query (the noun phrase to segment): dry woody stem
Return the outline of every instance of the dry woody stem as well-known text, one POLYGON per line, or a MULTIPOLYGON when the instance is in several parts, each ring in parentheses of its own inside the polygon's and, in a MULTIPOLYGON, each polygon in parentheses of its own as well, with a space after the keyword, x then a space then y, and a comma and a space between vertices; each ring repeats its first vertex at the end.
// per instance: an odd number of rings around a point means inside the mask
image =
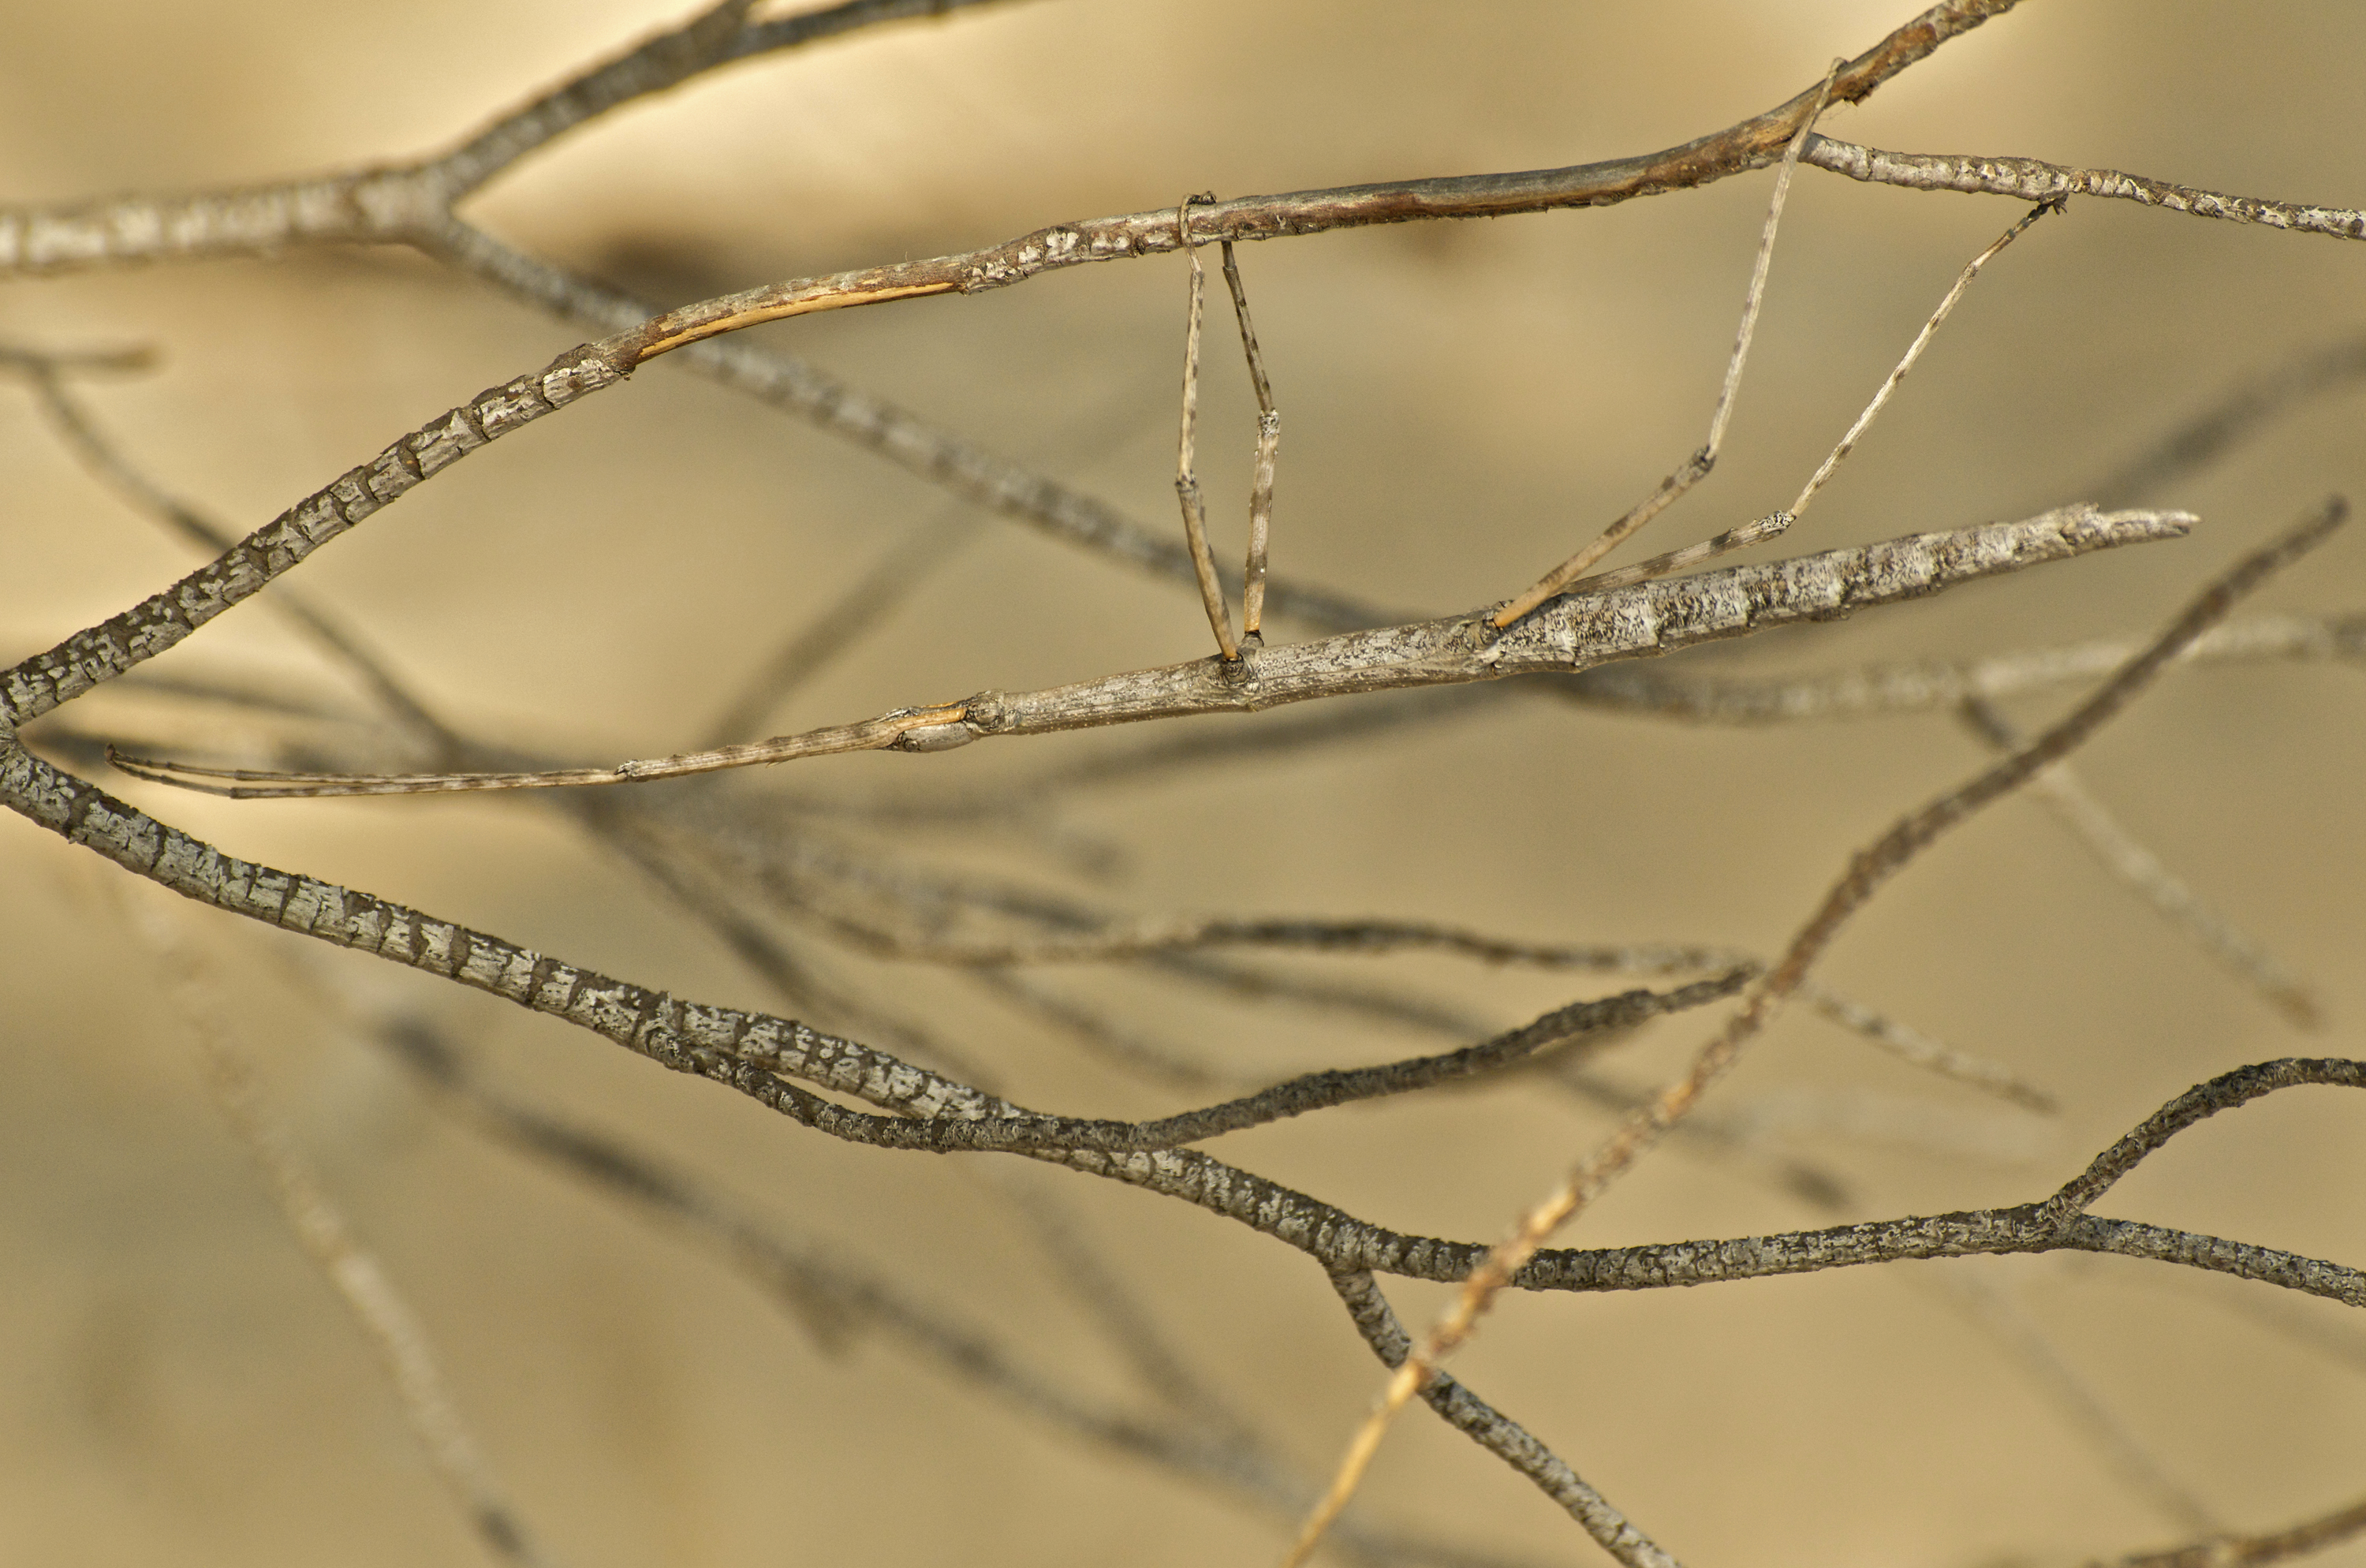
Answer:
MULTIPOLYGON (((1374 1410, 1351 1439, 1323 1503, 1310 1515, 1287 1562, 1302 1562, 1357 1489, 1391 1421, 1452 1351, 1470 1337, 1494 1296, 1514 1280, 1549 1237, 1653 1146, 1731 1067, 1799 985, 1846 921, 1928 844, 2067 755, 2124 708, 2195 639, 2227 615, 2239 598, 2328 537, 2346 520, 2346 504, 2331 501, 2279 538, 2239 561, 2213 583, 2169 626, 2070 715, 1971 781, 1902 820, 1857 856, 1774 967, 1757 981, 1722 1031, 1699 1051, 1691 1067, 1571 1171, 1550 1195, 1523 1214, 1513 1233, 1468 1277, 1454 1306, 1436 1322, 1392 1377, 1374 1410)), ((2085 1209, 2117 1176, 2099 1177, 2113 1158, 2109 1155, 2055 1201, 2066 1213, 2085 1209)), ((2133 1157, 2155 1148, 2177 1126, 2171 1125, 2133 1157)))
MULTIPOLYGON (((190 900, 486 991, 750 1099, 808 1130, 882 1151, 1011 1155, 1180 1200, 1300 1251, 1319 1264, 1391 1381, 1322 1497, 1161 1338, 1150 1315, 1058 1215, 1020 1201, 1060 1278, 1158 1404, 1139 1410, 1031 1370, 991 1334, 768 1226, 664 1161, 477 1082, 447 1047, 397 1030, 387 1042, 444 1103, 484 1132, 724 1251, 829 1344, 872 1328, 1049 1425, 1302 1522, 1293 1563, 1325 1537, 1371 1562, 1493 1562, 1340 1515, 1395 1412, 1414 1397, 1523 1476, 1628 1568, 1669 1568, 1676 1560, 1537 1438, 1441 1370, 1500 1291, 1647 1291, 1921 1258, 2074 1250, 2161 1261, 2366 1307, 2366 1271, 2324 1259, 2090 1212, 2137 1164, 2204 1118, 2292 1087, 2366 1088, 2366 1064, 2341 1058, 2278 1059, 2229 1072, 2175 1098, 2048 1198, 2018 1205, 1733 1238, 1584 1250, 1545 1243, 1667 1134, 1726 1135, 1691 1112, 1792 998, 1910 1060, 2035 1109, 2045 1091, 1816 985, 1810 974, 1843 924, 1932 840, 2023 783, 2037 783, 2124 881, 2293 1020, 2315 1021, 2311 994, 2131 840, 2059 763, 2179 660, 2366 660, 2366 619, 2349 615, 2222 623, 2236 599, 2339 525, 2338 501, 2224 575, 2156 639, 1818 677, 1719 679, 1637 662, 1697 644, 1851 615, 2091 552, 2185 535, 2190 513, 2090 505, 1670 579, 1783 532, 1850 453, 1988 260, 2074 194, 2297 232, 2366 240, 2366 212, 2246 197, 2029 159, 1899 153, 1831 139, 1815 126, 2013 1, 1936 4, 1776 108, 1657 153, 1562 168, 1417 179, 1217 200, 1050 225, 993 246, 777 283, 660 311, 511 245, 458 216, 456 203, 575 129, 737 62, 872 27, 981 6, 984 0, 865 0, 763 20, 752 0, 727 0, 541 96, 439 156, 261 186, 0 212, 0 276, 356 242, 405 244, 602 334, 420 425, 242 539, 230 537, 126 462, 67 389, 68 377, 132 368, 133 355, 0 353, 93 473, 216 557, 159 593, 0 672, 0 801, 28 820, 190 900), (1411 719, 1322 713, 1283 739, 1203 735, 1044 775, 1047 795, 1464 713, 1499 679, 1594 706, 1731 724, 1954 708, 2005 756, 1861 851, 1774 964, 1709 945, 1520 942, 1426 921, 1220 918, 1121 923, 1088 907, 764 839, 727 816, 660 815, 665 791, 556 796, 815 1022, 677 998, 328 880, 243 861, 136 808, 28 749, 17 733, 276 585, 281 605, 347 669, 433 772, 276 771, 115 757, 131 775, 245 799, 627 784, 867 750, 933 754, 978 741, 1433 688, 1411 719), (286 597, 285 577, 314 552, 471 454, 667 356, 860 446, 951 493, 1121 564, 1197 588, 1218 652, 1205 660, 899 708, 850 724, 735 744, 937 558, 933 536, 894 556, 726 709, 715 746, 602 767, 552 767, 451 729, 326 609, 286 597), (1268 571, 1280 417, 1245 298, 1237 245, 1363 226, 1609 205, 1775 165, 1778 174, 1706 444, 1598 538, 1514 600, 1447 617, 1395 612, 1268 571), (799 315, 992 290, 1078 265, 1182 251, 1189 271, 1177 476, 1182 541, 736 333, 799 315), (1786 510, 1614 572, 1584 573, 1711 471, 1732 416, 1791 180, 1802 165, 1898 188, 1999 195, 2036 206, 1968 265, 1861 415, 1786 510), (1526 1071, 1635 1109, 1496 1245, 1396 1232, 1226 1162, 1198 1145, 1283 1120, 1526 1071), (769 905, 855 950, 955 966, 990 994, 1144 1076, 1211 1102, 1134 1121, 1055 1113, 1010 1099, 927 1022, 853 997, 756 916, 769 905), (1200 988, 1451 1039, 1452 1048, 1280 1077, 1244 1075, 1140 1038, 1014 969, 1084 960, 1137 960, 1200 988), (1389 988, 1268 973, 1216 950, 1431 952, 1549 969, 1699 978, 1561 1001, 1512 1030, 1389 988), (1197 248, 1217 244, 1258 412, 1242 573, 1217 566, 1194 466, 1206 279, 1197 248), (1684 1075, 1638 1104, 1591 1063, 1650 1021, 1740 998, 1684 1075), (2109 674, 2068 716, 2024 742, 1993 704, 2000 696, 2109 674), (1376 1274, 1459 1284, 1456 1305, 1415 1343, 1399 1325, 1376 1274), (1266 646, 1267 615, 1329 635, 1266 646)), ((215 1083, 300 1237, 374 1338, 440 1472, 491 1551, 525 1562, 534 1551, 467 1437, 415 1323, 288 1142, 261 1116, 236 1055, 214 1049, 215 1083)), ((2354 344, 2255 384, 2090 493, 2114 502, 2187 472, 2297 400, 2366 376, 2354 344)), ((2360 1504, 2261 1535, 2234 1536, 2160 1483, 2164 1506, 2204 1539, 2128 1563, 2271 1562, 2366 1530, 2360 1504)), ((1793 1187, 1831 1206, 1835 1182, 1803 1165, 1793 1187)), ((97 744, 52 723, 39 739, 94 758, 97 744)))

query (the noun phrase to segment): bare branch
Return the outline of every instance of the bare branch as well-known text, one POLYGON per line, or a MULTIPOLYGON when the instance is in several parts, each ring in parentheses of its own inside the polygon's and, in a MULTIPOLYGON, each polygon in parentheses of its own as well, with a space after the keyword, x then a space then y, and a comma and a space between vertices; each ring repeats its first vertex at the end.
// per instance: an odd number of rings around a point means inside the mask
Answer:
POLYGON ((2349 239, 2366 239, 2366 212, 2341 208, 2288 203, 2214 192, 2114 171, 2068 168, 2031 159, 1892 152, 1816 135, 1802 156, 1805 163, 1862 181, 1927 190, 2000 195, 2034 202, 2057 202, 2078 194, 2124 199, 2188 215, 2349 239))
MULTIPOLYGON (((210 1002, 192 997, 187 1010, 208 1087, 231 1129, 260 1168, 293 1235, 366 1337, 392 1387, 398 1404, 437 1480, 459 1506, 476 1538, 495 1558, 534 1568, 547 1562, 486 1461, 456 1401, 423 1325, 371 1251, 360 1243, 309 1160, 262 1107, 251 1065, 222 1032, 210 1002)), ((201 984, 201 967, 163 916, 141 912, 139 920, 178 988, 193 993, 201 984)))
MULTIPOLYGON (((1677 1561, 1654 1543, 1548 1448, 1519 1425, 1502 1415, 1449 1375, 1439 1374, 1423 1389, 1423 1397, 1443 1419, 1528 1478, 1572 1516, 1601 1545, 1628 1568, 1677 1568, 1677 1561)), ((1363 1337, 1385 1367, 1399 1368, 1411 1348, 1409 1340, 1369 1269, 1333 1270, 1327 1275, 1363 1337)))
POLYGON ((2248 1536, 2213 1535, 2189 1545, 2162 1551, 2136 1553, 2119 1559, 2112 1568, 2224 1568, 2283 1561, 2352 1540, 2366 1530, 2366 1498, 2361 1498, 2327 1513, 2278 1530, 2248 1536))
MULTIPOLYGON (((2321 1028, 2322 1011, 2309 987, 2293 976, 2256 942, 2209 906, 2127 831, 2067 764, 2058 764, 2035 777, 2032 787, 2115 877, 2173 924, 2186 938, 2250 987, 2297 1028, 2321 1028)), ((1996 749, 2011 751, 2023 743, 2016 728, 1989 701, 1974 695, 1959 709, 1969 728, 1996 749)))
MULTIPOLYGON (((1603 667, 1583 672, 1566 686, 1572 699, 1592 705, 1707 723, 1741 725, 1865 717, 1957 707, 1968 698, 2000 699, 2103 676, 2136 653, 2139 644, 2122 641, 2101 641, 1962 662, 1880 665, 1835 674, 1785 678, 1714 678, 1675 674, 1646 666, 1603 667)), ((2242 662, 2278 660, 2305 662, 2343 661, 2366 664, 2366 614, 2325 616, 2266 615, 2228 623, 2195 641, 2180 658, 2180 663, 2242 662)))
MULTIPOLYGON (((769 740, 602 768, 380 777, 254 773, 117 757, 117 765, 138 776, 242 798, 424 793, 636 783, 856 750, 941 751, 989 737, 1032 735, 1156 718, 1256 710, 1317 698, 1578 670, 1923 596, 1966 582, 2119 545, 2181 536, 2193 519, 2175 512, 2104 513, 2075 506, 2028 520, 1930 535, 1560 600, 1507 632, 1493 635, 1484 615, 1447 618, 1134 672, 1029 693, 982 693, 961 703, 896 710, 872 719, 769 740)), ((33 705, 72 667, 63 648, 7 673, 33 705)))
POLYGON ((1376 1409, 1352 1438, 1324 1499, 1303 1526, 1291 1561, 1301 1560, 1357 1488, 1391 1419, 1454 1348, 1469 1338, 1487 1307, 1550 1235, 1626 1171, 1726 1073, 1802 981, 1842 925, 1926 845, 2067 754, 2132 701, 2188 644, 2227 614, 2239 597, 2329 536, 2346 518, 2347 505, 2337 497, 2280 537, 2241 560, 2208 587, 2157 639, 2064 720, 1974 780, 1908 818, 1858 855, 1774 966, 1757 981, 1724 1029, 1697 1054, 1691 1068, 1569 1172, 1553 1192, 1522 1216, 1515 1229, 1466 1280, 1454 1306, 1436 1322, 1391 1380, 1376 1409))

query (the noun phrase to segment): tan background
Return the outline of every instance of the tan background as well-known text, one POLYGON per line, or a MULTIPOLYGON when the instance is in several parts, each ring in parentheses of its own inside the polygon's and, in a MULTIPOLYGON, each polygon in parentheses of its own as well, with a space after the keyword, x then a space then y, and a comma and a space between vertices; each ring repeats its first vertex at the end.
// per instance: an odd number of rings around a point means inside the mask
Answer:
MULTIPOLYGON (((1865 0, 1768 6, 1034 4, 902 28, 738 68, 573 137, 468 210, 497 231, 675 301, 760 281, 963 248, 1200 188, 1229 194, 1550 164, 1653 149, 1770 107, 1905 17, 1865 0)), ((322 1020, 281 962, 297 944, 191 912, 189 935, 249 1017, 275 1104, 436 1336, 460 1393, 527 1517, 575 1562, 1266 1562, 1277 1524, 1045 1433, 874 1344, 828 1359, 720 1265, 442 1122, 365 1048, 322 1020)), ((363 1343, 306 1266, 201 1089, 131 900, 170 901, 19 823, 0 833, 0 1562, 466 1561, 477 1550, 433 1487, 363 1343)), ((1641 1297, 1520 1300, 1506 1306, 1460 1369, 1688 1562, 2059 1563, 2179 1533, 2116 1482, 1930 1272, 1978 1267, 2018 1292, 2054 1339, 2230 1523, 2249 1529, 2330 1507, 2361 1489, 2360 1367, 2267 1330, 2240 1309, 2263 1288, 2137 1264, 1919 1265, 1641 1297)), ((1912 1023, 2015 1066, 2064 1096, 2039 1123, 1871 1055, 1826 1024, 1790 1019, 1721 1092, 1849 1179, 1869 1216, 2034 1198, 2163 1099, 2239 1063, 2291 1054, 2358 1054, 2365 766, 2355 671, 2225 668, 2179 676, 2088 753, 2124 818, 2175 866, 2322 987, 2333 1020, 2300 1037, 2108 883, 2049 818, 2022 800, 1941 846, 1846 935, 1833 982, 1912 1023)), ((1302 239, 1244 254, 1285 420, 1278 568, 1395 605, 1459 608, 1514 590, 1645 490, 1699 441, 1768 188, 1767 175, 1598 211, 1302 239)), ((1747 734, 1509 705, 1432 731, 1081 798, 1067 819, 1126 847, 1117 883, 1091 895, 1136 908, 1430 916, 1538 938, 1775 944, 1856 844, 1966 773, 1976 748, 1941 717, 1747 734)), ((591 758, 688 743, 743 670, 949 503, 923 483, 677 370, 648 374, 475 460, 321 557, 303 573, 449 712, 483 729, 591 758)), ((2232 379, 2359 331, 2366 250, 2084 200, 2008 254, 1977 287, 1898 402, 1796 535, 1796 548, 2022 514, 2079 492, 2232 379)), ((248 181, 428 150, 670 17, 626 0, 30 6, 0 19, 0 191, 10 201, 248 181)), ((23 283, 0 293, 0 334, 49 347, 150 343, 161 374, 93 390, 126 449, 181 492, 248 526, 477 388, 537 365, 580 335, 403 254, 337 251, 23 283)), ((2356 144, 2366 12, 2343 5, 2034 4, 1949 46, 1834 132, 1881 146, 2030 154, 2253 193, 2366 205, 2356 144)), ((497 1066, 1049 1350, 1086 1338, 1023 1235, 962 1165, 836 1145, 583 1035, 355 957, 337 976, 434 1011, 497 1066)), ((764 330, 861 384, 1168 526, 1179 264, 1088 268, 975 299, 851 313, 764 330)), ((231 805, 129 789, 168 818, 257 859, 309 869, 687 996, 764 1005, 761 988, 661 898, 548 814, 515 804, 231 805)), ((1654 531, 1665 547, 1786 502, 1894 359, 1955 270, 2015 214, 1993 202, 1800 177, 1729 457, 1713 483, 1654 531)), ((2089 562, 1708 660, 1820 668, 2141 631, 2203 577, 2329 490, 2366 495, 2355 394, 2315 403, 2166 499, 2206 519, 2191 542, 2089 562)), ((781 727, 1200 654, 1205 628, 1187 598, 992 521, 781 727)), ((1375 1368, 1305 1259, 1231 1225, 1141 1194, 1058 1179, 1227 1390, 1324 1466, 1377 1387, 1375 1368)), ((1406 1229, 1492 1235, 1607 1123, 1530 1086, 1393 1106, 1230 1139, 1220 1152, 1406 1229)), ((2366 1263, 2361 1104, 2295 1090, 2191 1134, 2122 1187, 2106 1211, 2366 1263)), ((163 583, 190 558, 76 470, 28 401, 0 388, 9 657, 47 644, 163 583)), ((1367 1491, 1386 1517, 1465 1532, 1472 1544, 1596 1562, 1547 1503, 1425 1414, 1392 1438, 1367 1491)), ((1063 976, 1075 994, 1262 1071, 1379 1059, 1419 1047, 1278 1009, 1208 1009, 1170 986, 1063 976)), ((1573 1237, 1584 1244, 1736 1234, 1817 1223, 1747 1174, 1670 1155, 1617 1190, 1573 1237)), ((1039 1106, 1140 1115, 1181 1102, 1124 1082, 966 993, 860 968, 934 1016, 1039 1106)), ((973 749, 944 759, 851 758, 747 789, 858 792, 1022 781, 1042 762, 1143 739, 1097 736, 973 749)), ((312 654, 250 610, 169 661, 334 690, 312 654)), ((1205 473, 1224 538, 1237 537, 1250 419, 1236 367, 1212 357, 1205 473)), ((1385 967, 1507 1024, 1574 994, 1571 982, 1406 961, 1385 967)), ((2338 541, 2262 607, 2336 611, 2366 603, 2366 539, 2338 541)), ((79 724, 130 737, 238 745, 130 698, 74 710, 79 724)), ((1024 844, 923 840, 941 861, 1066 880, 1024 844)), ((1662 1025, 1619 1066, 1638 1085, 1671 1071, 1698 1021, 1662 1025)), ((2310 1325, 2355 1335, 2339 1308, 2302 1303, 2310 1325)))

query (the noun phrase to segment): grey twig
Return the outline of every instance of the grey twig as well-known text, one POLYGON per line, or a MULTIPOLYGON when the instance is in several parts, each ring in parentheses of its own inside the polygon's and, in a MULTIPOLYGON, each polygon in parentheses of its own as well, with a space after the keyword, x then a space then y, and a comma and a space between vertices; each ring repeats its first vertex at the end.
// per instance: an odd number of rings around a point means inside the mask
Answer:
MULTIPOLYGON (((1539 1440, 1446 1373, 1431 1379, 1422 1391, 1425 1401, 1446 1421, 1523 1474, 1570 1514, 1592 1538, 1628 1568, 1678 1568, 1677 1560, 1663 1551, 1539 1440)), ((1327 1276, 1368 1344, 1384 1365, 1393 1370, 1402 1365, 1412 1345, 1369 1269, 1331 1269, 1327 1276)))
MULTIPOLYGON (((1583 672, 1565 686, 1573 699, 1588 705, 1713 724, 1747 725, 1865 717, 1955 708, 1972 696, 1996 700, 2102 677, 2134 655, 2139 645, 2112 639, 1964 661, 1894 664, 1823 675, 1780 678, 1715 678, 1677 674, 1640 665, 1602 667, 1583 672)), ((2180 664, 2282 660, 2302 662, 2344 661, 2366 666, 2366 614, 2327 616, 2265 615, 2227 623, 2196 640, 2180 658, 2180 664)))
POLYGON ((1436 1321, 1390 1382, 1379 1404, 1352 1438, 1323 1502, 1307 1518, 1291 1558, 1301 1559, 1354 1493, 1390 1422, 1449 1354, 1473 1334, 1479 1318, 1553 1233, 1634 1165, 1722 1078, 1807 976, 1842 927, 1893 876, 1931 842, 2071 751, 2134 700, 2193 638, 2224 617, 2240 597, 2327 538, 2346 518, 2346 504, 2335 497, 2282 536, 2237 562, 2205 589, 2158 637, 2066 718, 1973 780, 1907 818, 1858 854, 1774 965, 1756 980, 1724 1028, 1696 1055, 1690 1069, 1628 1118, 1603 1145, 1574 1165, 1550 1194, 1522 1215, 1515 1230, 1467 1278, 1454 1305, 1436 1321))
MULTIPOLYGON (((118 757, 127 773, 242 799, 628 784, 856 750, 941 751, 988 737, 1031 735, 1159 718, 1255 710, 1320 698, 1583 669, 1931 594, 1951 586, 2107 547, 2180 536, 2193 520, 2176 512, 2104 513, 2074 506, 2015 524, 1997 524, 1560 599, 1505 631, 1494 632, 1485 613, 1346 635, 1026 693, 985 692, 961 702, 897 709, 875 718, 774 739, 601 768, 386 776, 266 774, 118 757)), ((253 540, 172 591, 0 675, 0 694, 26 719, 49 710, 69 688, 128 669, 137 637, 166 647, 197 620, 188 604, 209 572, 231 580, 215 592, 250 593, 268 580, 251 569, 253 540)), ((292 515, 255 537, 289 534, 316 544, 292 515)))
MULTIPOLYGON (((2067 764, 2059 764, 2034 778, 2032 787, 2108 871, 2200 949, 2241 980, 2296 1027, 2312 1030, 2322 1025, 2321 1010, 2310 987, 2289 973, 2270 953, 2198 896, 2120 823, 2067 764)), ((1977 695, 1966 698, 1959 710, 1968 728, 1992 747, 2008 752, 2023 743, 2016 728, 1994 705, 1977 695)))
MULTIPOLYGON (((495 1558, 534 1568, 547 1562, 486 1460, 458 1406, 424 1327, 372 1252, 358 1240, 306 1156, 262 1106, 251 1066, 220 1027, 211 999, 187 993, 184 998, 206 1081, 231 1128, 256 1162, 292 1234, 365 1335, 385 1371, 400 1410, 437 1480, 457 1503, 475 1537, 495 1558)), ((158 952, 176 988, 193 994, 201 987, 203 971, 163 914, 142 910, 136 920, 158 952)))

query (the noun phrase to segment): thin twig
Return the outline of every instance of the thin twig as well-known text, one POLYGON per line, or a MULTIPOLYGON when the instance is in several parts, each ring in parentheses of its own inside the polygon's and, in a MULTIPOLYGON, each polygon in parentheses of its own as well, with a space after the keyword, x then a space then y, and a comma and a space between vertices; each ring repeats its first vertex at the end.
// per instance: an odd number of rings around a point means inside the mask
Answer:
POLYGON ((2336 498, 2218 577, 2161 635, 2067 717, 1977 777, 1909 817, 1857 856, 1774 967, 1757 982, 1724 1029, 1700 1051, 1690 1069, 1569 1172, 1553 1192, 1522 1216, 1511 1237, 1498 1244, 1389 1384, 1374 1411, 1352 1438, 1323 1504, 1308 1517, 1289 1561, 1300 1563, 1354 1494, 1391 1419, 1448 1354, 1469 1337, 1487 1307, 1552 1234, 1628 1169, 1728 1071, 1801 982, 1845 922, 1928 844, 2066 755, 2124 707, 2192 640, 2227 614, 2241 596, 2328 537, 2346 517, 2347 504, 2336 498))
MULTIPOLYGON (((1594 1540, 1628 1568, 1679 1568, 1678 1563, 1527 1429, 1499 1413, 1451 1376, 1440 1374, 1423 1390, 1425 1400, 1448 1423, 1526 1476, 1571 1514, 1594 1540)), ((1332 1269, 1327 1276, 1365 1339, 1384 1365, 1393 1369, 1401 1365, 1411 1346, 1391 1307, 1367 1269, 1332 1269)))
POLYGON ((1256 339, 1233 241, 1222 242, 1222 261, 1259 412, 1257 441, 1253 464, 1247 551, 1244 571, 1243 642, 1262 645, 1261 625, 1267 590, 1268 543, 1280 419, 1256 339))
MULTIPOLYGON (((2299 1029, 2322 1028, 2323 1014, 2311 987, 2292 975, 2262 946, 2201 898, 2117 820, 2067 764, 2058 764, 2035 777, 2032 788, 2108 870, 2195 945, 2224 966, 2299 1029)), ((1958 710, 1968 728, 1994 749, 2011 752, 2023 743, 2016 727, 1989 701, 1976 695, 1967 697, 1958 710)))
MULTIPOLYGON (((377 776, 263 773, 118 757, 116 764, 134 775, 239 798, 433 793, 631 784, 856 750, 941 751, 986 737, 1030 735, 1189 715, 1251 711, 1318 698, 1579 670, 1928 594, 1967 581, 2117 545, 2180 536, 2192 520, 2186 513, 2102 513, 2075 506, 2015 524, 1996 524, 1560 599, 1509 631, 1493 633, 1484 615, 1459 616, 1256 650, 1236 660, 1200 660, 1027 693, 984 692, 963 702, 895 710, 873 718, 770 740, 597 768, 377 776)), ((136 648, 118 627, 172 635, 156 622, 196 592, 186 584, 0 675, 0 695, 28 718, 49 710, 68 693, 130 666, 136 648)), ((252 543, 224 558, 224 575, 244 589, 252 543)))
POLYGON ((423 1325, 371 1251, 359 1242, 307 1157, 262 1106, 252 1066, 220 1028, 211 998, 198 995, 203 971, 163 914, 141 909, 134 916, 181 990, 207 1085, 232 1131, 261 1169, 275 1201, 302 1249, 339 1297, 381 1363, 403 1416, 436 1478, 458 1506, 475 1537, 494 1557, 531 1568, 548 1562, 495 1476, 459 1410, 423 1325))

